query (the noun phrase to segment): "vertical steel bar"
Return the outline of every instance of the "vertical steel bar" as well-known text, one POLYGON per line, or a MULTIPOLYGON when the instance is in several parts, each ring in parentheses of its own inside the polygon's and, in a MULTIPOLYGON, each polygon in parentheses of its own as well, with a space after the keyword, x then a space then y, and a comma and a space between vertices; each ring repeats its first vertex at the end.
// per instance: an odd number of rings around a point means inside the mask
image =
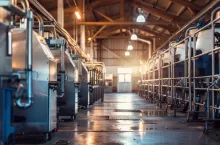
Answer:
POLYGON ((26 65, 27 71, 26 69, 27 83, 26 81, 27 87, 27 94, 29 101, 28 100, 29 104, 28 103, 26 107, 29 107, 31 105, 32 91, 32 66, 33 50, 33 42, 32 44, 33 40, 32 30, 33 18, 33 14, 32 12, 28 10, 27 15, 27 28, 26 32, 27 34, 26 49, 27 47, 26 56, 27 58, 26 63, 27 61, 26 65))
MULTIPOLYGON (((193 62, 193 90, 194 88, 193 93, 193 103, 197 102, 196 101, 196 89, 195 91, 196 86, 196 82, 194 77, 196 77, 196 69, 195 71, 196 67, 196 60, 194 57, 193 62)), ((194 34, 193 41, 194 39, 193 43, 194 42, 193 52, 193 56, 197 55, 196 54, 196 34, 194 34)), ((195 112, 195 108, 194 106, 194 110, 195 112)))
MULTIPOLYGON (((215 36, 214 38, 215 26, 213 22, 211 28, 212 34, 211 32, 212 36, 211 35, 212 39, 212 49, 211 47, 212 51, 212 82, 216 81, 214 80, 215 70, 215 55, 214 51, 215 47, 215 36)), ((215 104, 215 92, 212 90, 212 119, 215 119, 215 108, 214 110, 215 104)), ((213 90, 214 89, 214 85, 213 84, 212 88, 213 90)))
POLYGON ((64 45, 61 45, 60 51, 61 59, 60 65, 61 69, 61 73, 60 71, 61 75, 61 89, 62 97, 64 95, 65 87, 65 50, 64 45))

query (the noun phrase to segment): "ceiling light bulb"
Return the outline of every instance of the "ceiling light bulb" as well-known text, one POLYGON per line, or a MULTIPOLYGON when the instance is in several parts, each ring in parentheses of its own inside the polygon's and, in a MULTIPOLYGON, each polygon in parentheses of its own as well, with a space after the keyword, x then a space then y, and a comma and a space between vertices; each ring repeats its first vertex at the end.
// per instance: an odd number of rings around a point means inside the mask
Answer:
POLYGON ((128 51, 133 50, 133 47, 130 43, 127 48, 127 50, 130 50, 128 51))
POLYGON ((130 56, 130 52, 128 51, 126 51, 125 54, 125 56, 130 56))
POLYGON ((136 21, 138 23, 145 23, 146 21, 146 20, 143 14, 141 13, 140 13, 137 18, 136 21))
POLYGON ((137 40, 138 39, 136 34, 132 34, 131 36, 131 40, 137 40))
POLYGON ((81 15, 80 15, 79 11, 75 11, 75 16, 76 14, 77 19, 81 19, 81 15))
POLYGON ((90 36, 88 39, 88 41, 91 41, 92 40, 90 36))

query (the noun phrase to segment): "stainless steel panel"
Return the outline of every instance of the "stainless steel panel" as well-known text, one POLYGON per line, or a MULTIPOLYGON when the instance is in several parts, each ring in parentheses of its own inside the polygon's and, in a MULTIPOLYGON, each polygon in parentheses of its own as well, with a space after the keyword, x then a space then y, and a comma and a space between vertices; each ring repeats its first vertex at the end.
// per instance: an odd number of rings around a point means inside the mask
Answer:
POLYGON ((0 74, 10 74, 12 72, 11 63, 11 57, 7 56, 7 42, 8 30, 8 26, 7 26, 2 23, 0 23, 0 74))
POLYGON ((89 105, 89 100, 90 102, 89 95, 90 97, 89 92, 88 77, 88 73, 87 68, 82 65, 82 79, 80 85, 80 91, 79 96, 80 94, 80 100, 79 104, 86 107, 89 105))
MULTIPOLYGON (((17 130, 17 132, 33 133, 37 133, 39 132, 43 133, 53 131, 56 127, 56 115, 57 111, 56 106, 56 92, 49 89, 49 81, 55 81, 57 76, 56 73, 57 68, 56 66, 56 62, 53 58, 53 56, 46 44, 43 38, 37 34, 38 33, 33 32, 33 74, 35 74, 33 77, 33 100, 32 98, 33 103, 30 108, 26 109, 20 109, 15 106, 14 111, 15 115, 22 116, 26 117, 26 121, 24 125, 24 130, 17 130)), ((12 45, 13 52, 12 53, 12 66, 14 71, 24 70, 25 66, 25 40, 26 34, 24 30, 16 30, 16 29, 12 31, 13 44, 12 45)))
MULTIPOLYGON (((4 97, 2 95, 2 88, 5 87, 4 84, 4 82, 6 82, 8 78, 3 76, 10 74, 11 74, 12 70, 11 65, 11 57, 8 57, 7 54, 7 43, 8 27, 2 23, 0 22, 0 98, 4 97)), ((3 107, 0 111, 0 143, 1 145, 2 135, 3 126, 5 126, 4 121, 6 121, 6 120, 3 116, 3 107)), ((2 99, 0 99, 0 105, 2 108, 3 104, 2 99)), ((0 11, 1 13, 1 9, 0 11)), ((1 21, 1 17, 0 20, 1 21)), ((9 121, 8 119, 7 121, 9 121)))
MULTIPOLYGON (((76 68, 74 68, 73 64, 72 64, 70 59, 65 53, 65 75, 67 76, 67 80, 65 80, 65 95, 63 96, 63 100, 64 100, 66 104, 62 106, 59 107, 59 116, 72 116, 77 114, 78 112, 78 89, 74 84, 74 72, 76 68)), ((57 57, 55 58, 60 59, 60 54, 59 50, 53 50, 52 53, 57 57)), ((60 64, 58 66, 58 71, 60 71, 60 64)), ((58 62, 60 63, 60 61, 58 62)))

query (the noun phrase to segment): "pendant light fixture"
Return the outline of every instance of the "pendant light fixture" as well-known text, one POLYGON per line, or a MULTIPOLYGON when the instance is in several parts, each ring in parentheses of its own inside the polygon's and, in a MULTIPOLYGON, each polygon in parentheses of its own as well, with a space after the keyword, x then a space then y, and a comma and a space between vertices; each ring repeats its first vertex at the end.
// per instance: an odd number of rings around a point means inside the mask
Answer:
POLYGON ((132 49, 133 51, 133 45, 132 47, 130 40, 128 43, 127 50, 131 51, 132 49))
POLYGON ((145 16, 144 18, 143 12, 140 7, 139 9, 138 7, 139 13, 139 14, 136 20, 137 23, 145 23, 146 21, 145 16))
POLYGON ((130 52, 128 51, 126 51, 125 54, 125 56, 130 56, 130 52))
POLYGON ((138 39, 137 34, 136 36, 134 29, 133 32, 131 36, 131 40, 135 40, 134 41, 138 39))

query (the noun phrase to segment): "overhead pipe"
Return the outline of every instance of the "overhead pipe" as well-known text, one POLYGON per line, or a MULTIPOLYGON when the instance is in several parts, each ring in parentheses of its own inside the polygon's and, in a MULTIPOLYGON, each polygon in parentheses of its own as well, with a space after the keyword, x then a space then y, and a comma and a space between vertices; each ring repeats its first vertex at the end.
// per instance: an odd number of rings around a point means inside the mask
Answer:
POLYGON ((105 64, 102 62, 85 62, 84 64, 88 67, 97 67, 97 66, 102 68, 103 73, 104 73, 106 72, 105 68, 106 70, 105 64))
POLYGON ((148 57, 149 59, 152 55, 153 46, 151 41, 139 38, 137 40, 141 42, 147 43, 149 46, 148 57))
POLYGON ((43 14, 48 20, 54 22, 54 23, 56 27, 56 31, 64 37, 65 37, 67 41, 68 41, 71 46, 71 48, 76 50, 78 53, 82 55, 82 57, 87 58, 87 56, 85 52, 81 49, 79 47, 75 40, 71 37, 67 31, 56 21, 53 17, 39 2, 35 0, 29 0, 30 3, 37 8, 39 12, 43 14))
POLYGON ((23 0, 20 2, 24 2, 26 9, 26 10, 30 10, 30 6, 28 0, 23 0))
MULTIPOLYGON (((0 7, 2 7, 7 10, 13 13, 22 17, 25 17, 26 13, 25 10, 27 9, 21 9, 21 8, 17 6, 17 1, 15 0, 10 1, 12 0, 3 0, 3 1, 1 0, 0 5, 0 7)), ((27 0, 24 1, 26 2, 23 4, 22 4, 22 6, 24 5, 25 8, 27 5, 27 7, 30 5, 26 4, 25 3, 28 3, 27 0)), ((20 2, 24 3, 23 2, 23 1, 20 2)))
POLYGON ((39 14, 35 13, 34 14, 34 18, 35 16, 39 24, 39 33, 43 38, 44 32, 44 20, 43 19, 39 14))
POLYGON ((35 13, 34 16, 37 20, 39 25, 38 32, 40 35, 41 36, 43 37, 44 31, 44 23, 42 17, 41 19, 41 15, 40 17, 39 15, 35 13))
POLYGON ((210 4, 205 8, 203 9, 194 17, 186 24, 179 30, 173 35, 165 42, 159 47, 156 49, 160 49, 162 48, 166 46, 164 45, 166 45, 173 39, 183 31, 189 27, 196 21, 200 19, 202 17, 208 12, 215 6, 220 2, 220 0, 215 0, 210 3, 212 4, 210 4))
MULTIPOLYGON (((146 43, 149 45, 148 57, 149 59, 152 55, 152 52, 153 46, 151 41, 139 38, 137 38, 138 41, 146 43)), ((128 31, 129 34, 132 35, 131 31, 128 31)))
POLYGON ((59 36, 56 32, 55 26, 53 25, 43 25, 43 32, 48 32, 52 34, 52 38, 54 39, 58 39, 59 37, 59 36), (53 28, 53 30, 50 29, 50 30, 45 29, 47 30, 44 29, 46 28, 53 28))
POLYGON ((17 100, 16 101, 16 105, 21 108, 27 108, 31 106, 32 102, 32 94, 33 96, 32 87, 32 62, 33 54, 32 49, 33 51, 32 36, 32 29, 33 17, 33 13, 28 8, 27 13, 27 17, 26 15, 27 20, 26 38, 26 71, 25 69, 26 77, 27 93, 27 100, 24 102, 21 101, 21 98, 17 100))

